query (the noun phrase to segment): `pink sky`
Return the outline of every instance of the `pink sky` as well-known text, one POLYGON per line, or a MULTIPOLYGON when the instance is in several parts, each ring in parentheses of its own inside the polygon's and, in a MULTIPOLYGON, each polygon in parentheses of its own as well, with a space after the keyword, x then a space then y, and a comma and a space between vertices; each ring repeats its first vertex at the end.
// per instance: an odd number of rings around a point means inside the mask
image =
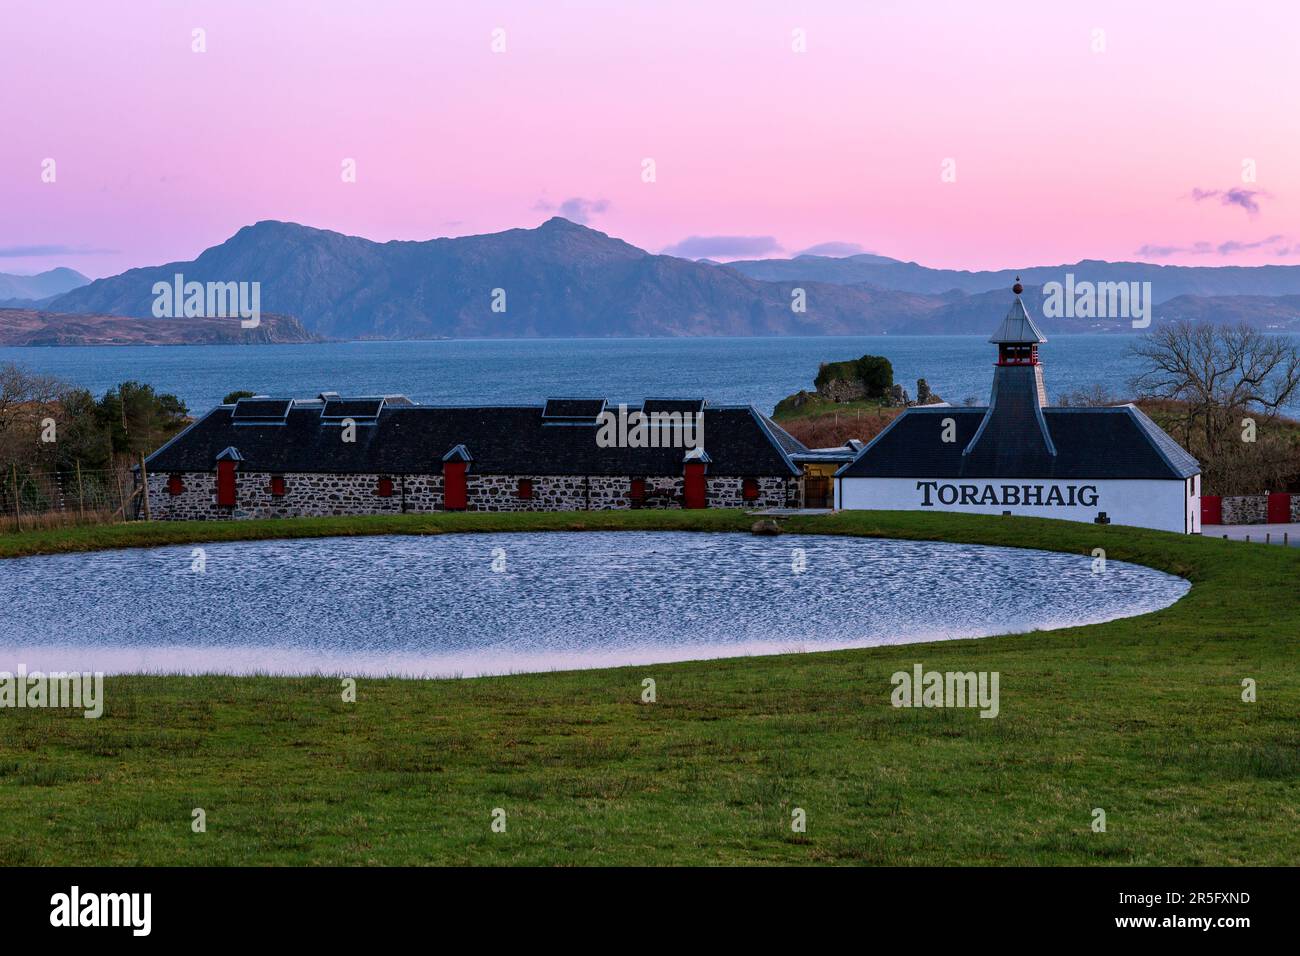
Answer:
POLYGON ((1104 258, 1206 265, 1300 263, 1300 7, 1292 0, 1258 4, 1156 3, 732 2, 515 2, 208 0, 6 0, 0 76, 0 272, 30 272, 65 264, 94 277, 195 255, 259 219, 285 219, 380 240, 462 235, 535 225, 573 198, 596 205, 588 224, 656 252, 695 236, 709 240, 686 247, 723 258, 791 255, 826 241, 941 267, 1000 268, 1104 258), (357 183, 340 180, 345 157, 357 160, 357 183), (205 29, 207 53, 191 52, 193 28, 205 29), (657 182, 642 182, 642 159, 655 159, 657 182), (490 51, 496 27, 506 30, 506 52, 490 51), (794 29, 806 30, 807 53, 792 51, 794 29), (40 181, 45 158, 56 161, 56 182, 40 181), (940 180, 945 158, 956 160, 956 182, 940 180), (1254 160, 1258 181, 1242 181, 1246 159, 1254 160), (1104 30, 1105 52, 1093 53, 1094 29, 1104 30))

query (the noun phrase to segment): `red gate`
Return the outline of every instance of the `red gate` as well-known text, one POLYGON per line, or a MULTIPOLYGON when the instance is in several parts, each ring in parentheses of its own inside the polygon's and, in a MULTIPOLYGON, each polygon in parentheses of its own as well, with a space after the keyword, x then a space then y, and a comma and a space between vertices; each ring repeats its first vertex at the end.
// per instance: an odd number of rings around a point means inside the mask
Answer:
POLYGON ((1269 493, 1267 504, 1267 523, 1287 523, 1291 522, 1290 493, 1269 493))

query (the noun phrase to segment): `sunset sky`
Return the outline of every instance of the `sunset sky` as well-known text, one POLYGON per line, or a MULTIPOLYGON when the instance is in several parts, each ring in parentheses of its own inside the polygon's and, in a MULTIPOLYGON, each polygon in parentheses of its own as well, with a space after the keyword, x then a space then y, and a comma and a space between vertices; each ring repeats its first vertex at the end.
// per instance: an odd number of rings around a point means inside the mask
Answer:
POLYGON ((95 277, 195 255, 257 219, 283 219, 380 240, 464 235, 527 226, 561 213, 652 251, 725 259, 793 255, 811 248, 867 251, 945 268, 1002 268, 1101 258, 1204 265, 1300 263, 1300 7, 1292 0, 1260 4, 1155 3, 729 2, 528 2, 172 0, 5 0, 0 78, 0 272, 28 273, 63 264, 95 277), (342 181, 343 160, 356 161, 356 183, 342 181), (195 28, 205 31, 206 52, 193 52, 195 28), (41 181, 46 159, 54 159, 55 182, 41 181), (655 182, 643 182, 644 159, 655 162, 655 182), (504 30, 505 52, 491 49, 497 28, 504 30), (795 29, 804 31, 807 52, 796 52, 795 29))

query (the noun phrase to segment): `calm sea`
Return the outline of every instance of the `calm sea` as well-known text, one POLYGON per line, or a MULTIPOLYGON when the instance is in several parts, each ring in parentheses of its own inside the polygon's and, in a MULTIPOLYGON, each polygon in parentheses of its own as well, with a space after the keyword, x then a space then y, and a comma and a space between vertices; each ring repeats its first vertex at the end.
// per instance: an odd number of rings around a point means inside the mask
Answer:
MULTIPOLYGON (((537 402, 551 396, 602 396, 619 403, 654 397, 703 397, 715 403, 752 403, 769 413, 779 398, 810 385, 820 363, 879 353, 891 359, 897 379, 914 398, 916 378, 923 376, 941 397, 956 404, 987 401, 995 352, 982 336, 873 336, 859 337, 483 340, 330 343, 313 345, 229 346, 0 348, 0 364, 11 362, 82 385, 98 395, 120 382, 134 379, 179 396, 193 412, 205 411, 236 388, 286 397, 310 397, 327 390, 348 394, 402 393, 421 403, 537 402)), ((1141 364, 1129 349, 1134 337, 1115 335, 1057 336, 1041 349, 1049 395, 1097 385, 1124 397, 1141 364)))

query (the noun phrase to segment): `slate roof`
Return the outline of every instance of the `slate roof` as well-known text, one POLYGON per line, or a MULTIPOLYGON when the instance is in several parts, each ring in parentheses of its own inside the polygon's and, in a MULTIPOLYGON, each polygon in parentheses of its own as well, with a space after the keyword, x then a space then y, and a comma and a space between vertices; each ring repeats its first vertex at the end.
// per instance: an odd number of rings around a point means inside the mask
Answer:
POLYGON ((791 459, 797 463, 833 463, 837 462, 846 463, 853 461, 867 444, 858 439, 850 439, 844 444, 839 446, 811 448, 791 453, 791 459))
POLYGON ((1039 399, 1037 366, 998 366, 995 370, 993 389, 987 414, 963 453, 966 458, 965 469, 1005 475, 1049 471, 1056 449, 1039 399))
POLYGON ((1047 339, 1028 314, 1019 295, 1017 295, 1009 311, 998 328, 988 341, 995 344, 1008 343, 1045 343, 1047 339))
POLYGON ((1195 458, 1162 429, 1137 406, 1131 404, 1124 406, 1130 409, 1136 421, 1148 438, 1168 461, 1171 467, 1177 471, 1184 477, 1189 477, 1200 472, 1199 461, 1195 458))
POLYGON ((759 413, 750 406, 751 410, 771 439, 780 449, 785 456, 790 457, 807 452, 809 449, 770 418, 759 413))
MULTIPOLYGON (((332 473, 423 474, 440 472, 444 456, 462 444, 471 458, 471 474, 681 476, 686 448, 599 448, 594 423, 556 427, 543 416, 543 405, 433 406, 381 404, 371 425, 358 420, 353 443, 344 442, 337 421, 323 421, 324 402, 294 402, 282 424, 233 423, 234 405, 217 406, 157 451, 146 462, 154 473, 213 471, 217 454, 233 446, 242 457, 241 470, 280 473, 332 473)), ((710 462, 707 473, 718 476, 794 476, 801 473, 789 456, 808 449, 752 406, 704 406, 703 439, 710 462)), ((330 399, 333 408, 370 410, 375 400, 330 399)))
POLYGON ((1043 455, 1032 430, 1025 433, 1031 440, 1026 442, 1009 433, 998 436, 999 453, 991 456, 963 455, 984 420, 987 409, 976 407, 919 407, 906 410, 866 447, 859 456, 836 473, 839 478, 981 478, 1136 479, 1184 479, 1200 472, 1199 463, 1134 405, 1112 407, 1042 408, 1041 413, 1056 450, 1056 456, 1043 455), (954 419, 955 441, 948 443, 941 440, 944 418, 954 419))

